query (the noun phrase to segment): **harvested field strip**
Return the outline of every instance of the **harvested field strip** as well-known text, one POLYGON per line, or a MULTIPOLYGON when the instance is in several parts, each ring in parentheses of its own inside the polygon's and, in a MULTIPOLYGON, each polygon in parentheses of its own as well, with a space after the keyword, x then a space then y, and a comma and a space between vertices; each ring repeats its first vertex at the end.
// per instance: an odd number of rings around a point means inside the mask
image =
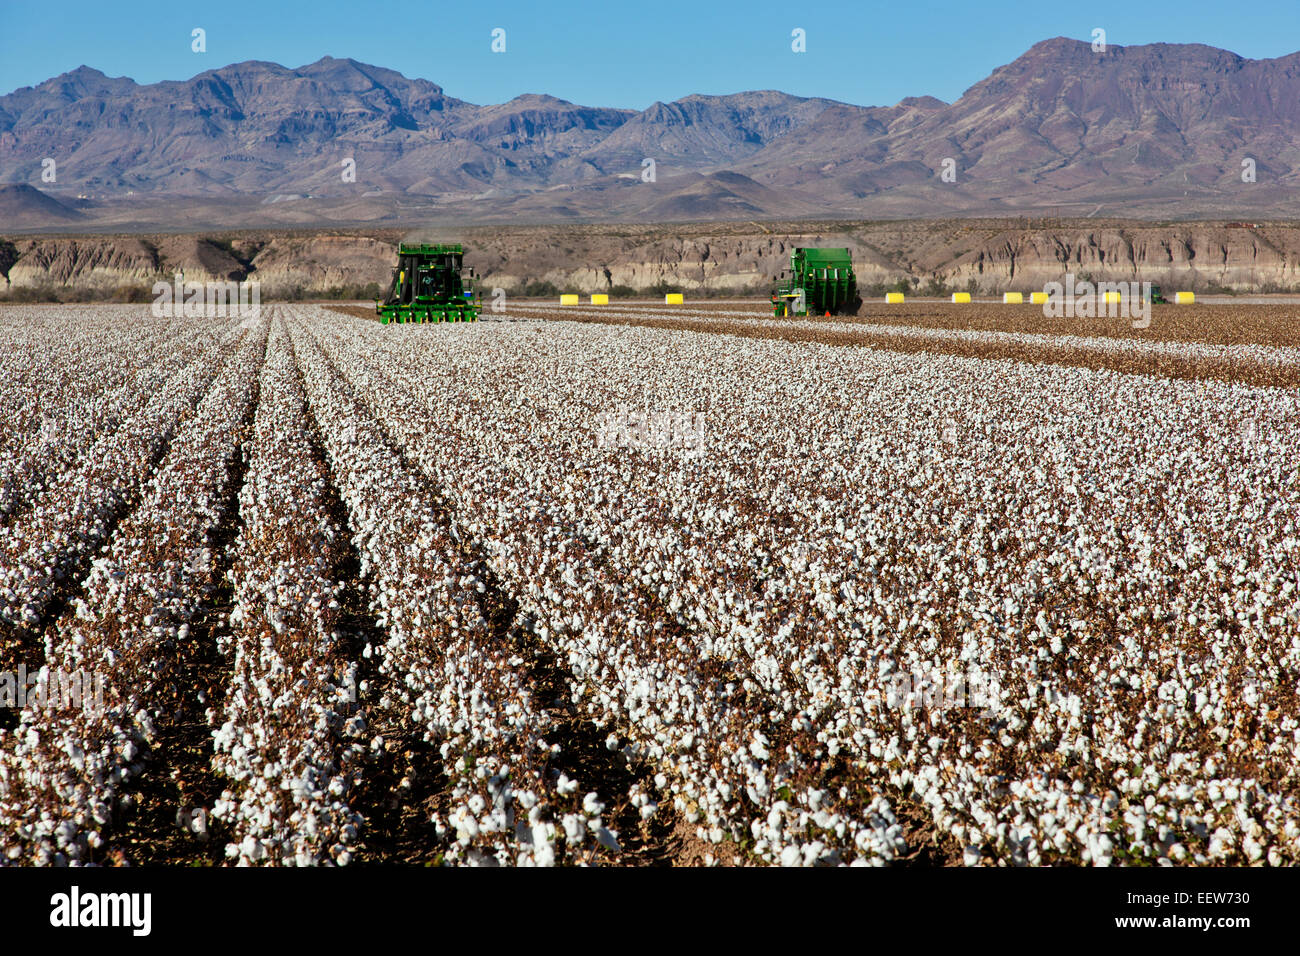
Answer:
POLYGON ((1300 306, 1280 304, 1256 305, 1152 305, 1150 327, 1134 328, 1129 318, 1047 318, 1040 305, 988 305, 958 306, 925 303, 901 309, 874 302, 861 309, 857 317, 836 317, 836 321, 916 326, 933 329, 1027 333, 1066 336, 1111 337, 1144 341, 1184 342, 1220 346, 1260 346, 1270 348, 1300 348, 1300 306))
POLYGON ((322 307, 341 314, 377 322, 378 317, 372 305, 336 304, 322 305, 322 307))
POLYGON ((868 347, 910 353, 936 353, 971 358, 1005 360, 1096 369, 1174 379, 1235 382, 1256 386, 1293 387, 1300 384, 1300 354, 1253 346, 1220 347, 1127 341, 1020 336, 1016 333, 978 333, 934 331, 910 328, 831 326, 802 321, 675 318, 631 315, 615 318, 592 314, 557 314, 539 311, 535 317, 556 321, 636 326, 840 346, 868 347))
MULTIPOLYGON (((1300 306, 1280 303, 1242 304, 1152 305, 1150 326, 1136 329, 1129 318, 1088 317, 1048 318, 1040 305, 1011 305, 996 303, 952 304, 947 302, 911 301, 901 306, 877 302, 864 303, 856 316, 809 317, 798 322, 905 326, 935 330, 1020 333, 1053 336, 1129 339, 1142 342, 1183 342, 1222 346, 1261 346, 1269 348, 1300 348, 1300 306)), ((752 300, 748 303, 692 301, 683 306, 667 306, 662 303, 617 303, 604 307, 561 307, 552 302, 515 301, 510 302, 506 317, 522 312, 563 316, 568 314, 625 315, 702 318, 721 317, 749 318, 780 322, 795 320, 775 318, 769 304, 752 300)))

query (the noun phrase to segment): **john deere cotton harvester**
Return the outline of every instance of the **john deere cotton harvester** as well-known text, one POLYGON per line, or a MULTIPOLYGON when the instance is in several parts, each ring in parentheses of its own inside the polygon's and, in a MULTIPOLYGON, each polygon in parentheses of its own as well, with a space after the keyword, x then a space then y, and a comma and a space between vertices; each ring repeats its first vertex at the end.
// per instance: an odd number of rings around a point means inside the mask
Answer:
POLYGON ((779 287, 772 295, 775 316, 794 316, 855 313, 861 303, 858 293, 850 254, 847 248, 794 248, 791 253, 791 264, 788 272, 783 271, 779 287))
POLYGON ((376 302, 376 310, 383 324, 416 322, 475 321, 480 311, 480 304, 475 294, 473 270, 468 276, 463 275, 463 250, 461 244, 404 244, 399 245, 399 259, 386 299, 376 302))

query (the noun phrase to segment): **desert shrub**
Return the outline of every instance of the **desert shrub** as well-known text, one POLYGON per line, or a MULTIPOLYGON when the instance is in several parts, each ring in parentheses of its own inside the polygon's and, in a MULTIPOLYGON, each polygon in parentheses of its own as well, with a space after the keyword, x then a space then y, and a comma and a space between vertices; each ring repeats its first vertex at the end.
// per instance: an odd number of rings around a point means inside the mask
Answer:
POLYGON ((381 290, 377 281, 364 284, 356 283, 339 285, 315 293, 314 297, 330 300, 372 300, 381 296, 381 290))
POLYGON ((507 295, 513 297, 538 298, 551 298, 556 297, 564 291, 548 280, 531 280, 522 285, 507 291, 507 295))
POLYGON ((150 288, 137 285, 123 284, 114 289, 111 295, 111 301, 121 303, 141 303, 153 301, 153 296, 150 288))

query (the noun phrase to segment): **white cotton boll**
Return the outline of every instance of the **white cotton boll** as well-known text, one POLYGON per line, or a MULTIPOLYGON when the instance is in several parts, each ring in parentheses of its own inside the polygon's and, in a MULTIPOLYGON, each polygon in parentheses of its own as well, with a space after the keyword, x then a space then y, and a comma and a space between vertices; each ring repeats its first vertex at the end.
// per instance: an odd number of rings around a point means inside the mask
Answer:
POLYGON ((533 860, 535 865, 541 867, 552 867, 556 865, 556 852, 553 844, 549 841, 540 843, 534 848, 533 860))
POLYGON ((594 820, 592 828, 597 840, 601 845, 610 850, 616 852, 621 852, 621 847, 614 832, 604 826, 594 826, 594 820))
POLYGON ((567 843, 573 846, 581 845, 585 832, 585 822, 582 816, 575 814, 566 814, 561 821, 564 829, 567 843))
POLYGON ((238 852, 242 857, 252 861, 256 861, 264 851, 260 842, 253 835, 247 835, 239 845, 238 852))
POLYGON ((463 811, 453 820, 457 833, 457 839, 463 843, 471 842, 480 835, 480 827, 478 821, 472 816, 463 811))

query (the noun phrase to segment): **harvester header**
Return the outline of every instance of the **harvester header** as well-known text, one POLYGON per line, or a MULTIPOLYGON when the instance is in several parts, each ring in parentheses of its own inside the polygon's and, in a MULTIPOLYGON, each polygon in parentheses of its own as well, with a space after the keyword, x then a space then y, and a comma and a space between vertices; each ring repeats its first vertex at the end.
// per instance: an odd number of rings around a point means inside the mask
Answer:
POLYGON ((387 295, 383 301, 376 301, 376 311, 382 323, 475 321, 480 311, 480 304, 476 296, 473 271, 465 277, 463 267, 463 247, 459 244, 403 244, 399 246, 398 260, 387 295))
POLYGON ((790 270, 782 273, 781 283, 771 298, 776 316, 796 316, 853 313, 861 305, 849 249, 843 248, 819 248, 797 247, 792 250, 790 270))

